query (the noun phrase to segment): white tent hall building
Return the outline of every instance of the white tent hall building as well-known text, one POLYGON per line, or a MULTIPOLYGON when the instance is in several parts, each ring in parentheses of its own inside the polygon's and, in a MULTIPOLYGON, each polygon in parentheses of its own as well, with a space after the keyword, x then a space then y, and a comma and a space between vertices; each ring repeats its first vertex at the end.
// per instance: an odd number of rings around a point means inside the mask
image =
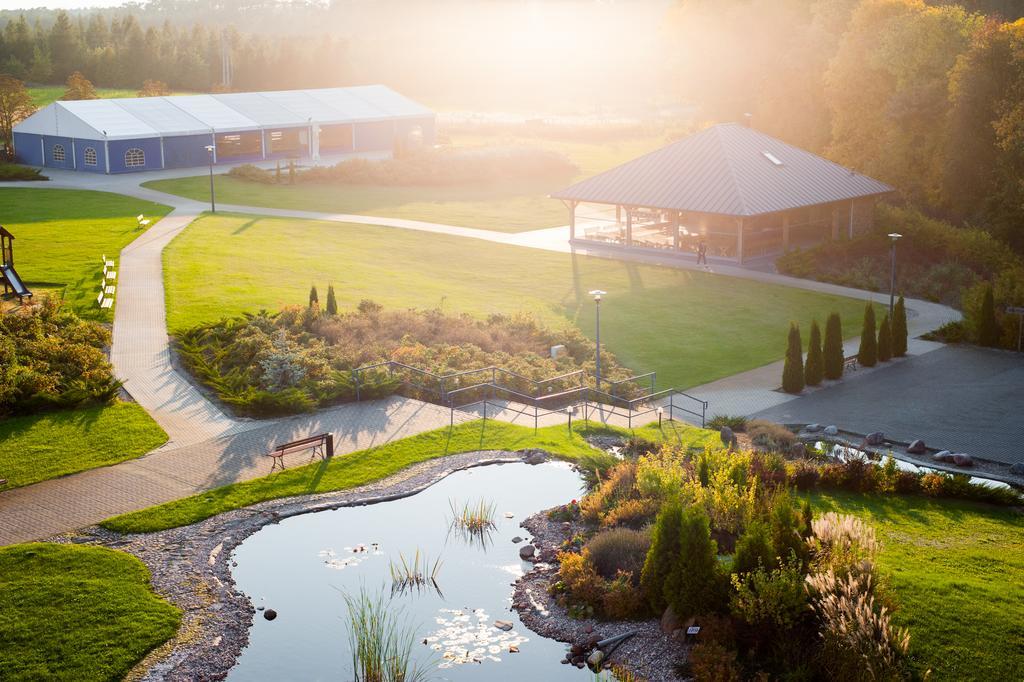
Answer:
POLYGON ((228 164, 278 159, 318 160, 322 154, 392 153, 397 149, 434 142, 436 119, 434 111, 380 84, 356 87, 266 92, 185 95, 165 97, 56 101, 14 126, 14 145, 19 162, 31 165, 101 173, 115 173, 201 166, 209 163, 228 164))

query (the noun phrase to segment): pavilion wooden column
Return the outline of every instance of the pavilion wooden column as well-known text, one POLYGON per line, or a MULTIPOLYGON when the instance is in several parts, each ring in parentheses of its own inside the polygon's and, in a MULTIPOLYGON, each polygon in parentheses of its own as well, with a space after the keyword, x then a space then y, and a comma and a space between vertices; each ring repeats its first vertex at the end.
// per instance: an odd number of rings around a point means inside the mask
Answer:
POLYGON ((737 219, 737 258, 739 263, 742 264, 744 259, 743 250, 743 239, 744 223, 742 218, 737 219))
POLYGON ((631 207, 626 207, 626 246, 631 247, 633 242, 632 237, 632 232, 633 216, 631 207))
POLYGON ((854 200, 850 200, 848 218, 848 237, 853 240, 854 234, 854 200))
POLYGON ((790 236, 789 213, 784 213, 782 218, 783 246, 784 250, 788 250, 790 245, 790 236))
POLYGON ((569 219, 570 241, 575 240, 575 229, 576 223, 575 214, 575 210, 578 203, 577 201, 568 201, 569 213, 569 219))
POLYGON ((673 242, 673 249, 678 252, 680 248, 680 232, 681 214, 677 211, 672 212, 673 242))

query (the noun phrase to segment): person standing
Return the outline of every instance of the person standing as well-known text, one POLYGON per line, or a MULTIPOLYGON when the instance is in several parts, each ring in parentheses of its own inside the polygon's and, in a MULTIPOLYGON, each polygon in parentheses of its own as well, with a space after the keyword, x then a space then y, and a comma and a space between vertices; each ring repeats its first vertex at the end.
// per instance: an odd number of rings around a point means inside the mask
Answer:
POLYGON ((707 247, 706 243, 702 240, 700 240, 697 250, 697 263, 698 265, 702 264, 706 266, 707 264, 707 260, 706 256, 707 252, 707 247))

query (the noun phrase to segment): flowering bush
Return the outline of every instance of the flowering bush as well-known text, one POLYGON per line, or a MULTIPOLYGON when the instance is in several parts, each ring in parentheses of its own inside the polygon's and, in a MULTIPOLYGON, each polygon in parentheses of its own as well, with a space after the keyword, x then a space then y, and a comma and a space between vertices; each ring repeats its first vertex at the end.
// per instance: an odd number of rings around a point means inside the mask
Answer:
POLYGON ((0 416, 110 402, 116 398, 120 385, 114 378, 104 350, 111 342, 110 332, 100 324, 81 320, 72 311, 62 308, 57 300, 47 296, 42 298, 40 304, 22 312, 0 315, 0 416))

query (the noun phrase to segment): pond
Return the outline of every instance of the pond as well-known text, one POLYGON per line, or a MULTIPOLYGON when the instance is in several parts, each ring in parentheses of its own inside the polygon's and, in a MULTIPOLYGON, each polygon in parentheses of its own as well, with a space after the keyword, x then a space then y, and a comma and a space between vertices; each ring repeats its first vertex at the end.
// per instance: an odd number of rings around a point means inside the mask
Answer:
POLYGON ((532 566, 520 560, 514 537, 528 535, 519 522, 534 513, 582 496, 582 480, 567 464, 551 462, 534 466, 519 463, 481 467, 457 472, 416 495, 394 501, 296 516, 262 529, 236 547, 233 574, 239 589, 249 595, 256 607, 273 608, 279 615, 269 622, 257 611, 250 633, 250 642, 230 674, 229 680, 352 680, 347 611, 343 593, 356 595, 363 586, 370 594, 391 593, 390 562, 410 561, 417 551, 442 562, 436 574, 437 588, 399 592, 393 599, 416 632, 412 660, 430 669, 430 680, 594 680, 594 673, 558 663, 566 653, 566 645, 531 633, 510 608, 514 581, 532 566), (453 506, 482 501, 494 504, 494 529, 483 539, 452 531, 453 506), (496 620, 509 621, 513 628, 504 631, 494 626, 496 620))

